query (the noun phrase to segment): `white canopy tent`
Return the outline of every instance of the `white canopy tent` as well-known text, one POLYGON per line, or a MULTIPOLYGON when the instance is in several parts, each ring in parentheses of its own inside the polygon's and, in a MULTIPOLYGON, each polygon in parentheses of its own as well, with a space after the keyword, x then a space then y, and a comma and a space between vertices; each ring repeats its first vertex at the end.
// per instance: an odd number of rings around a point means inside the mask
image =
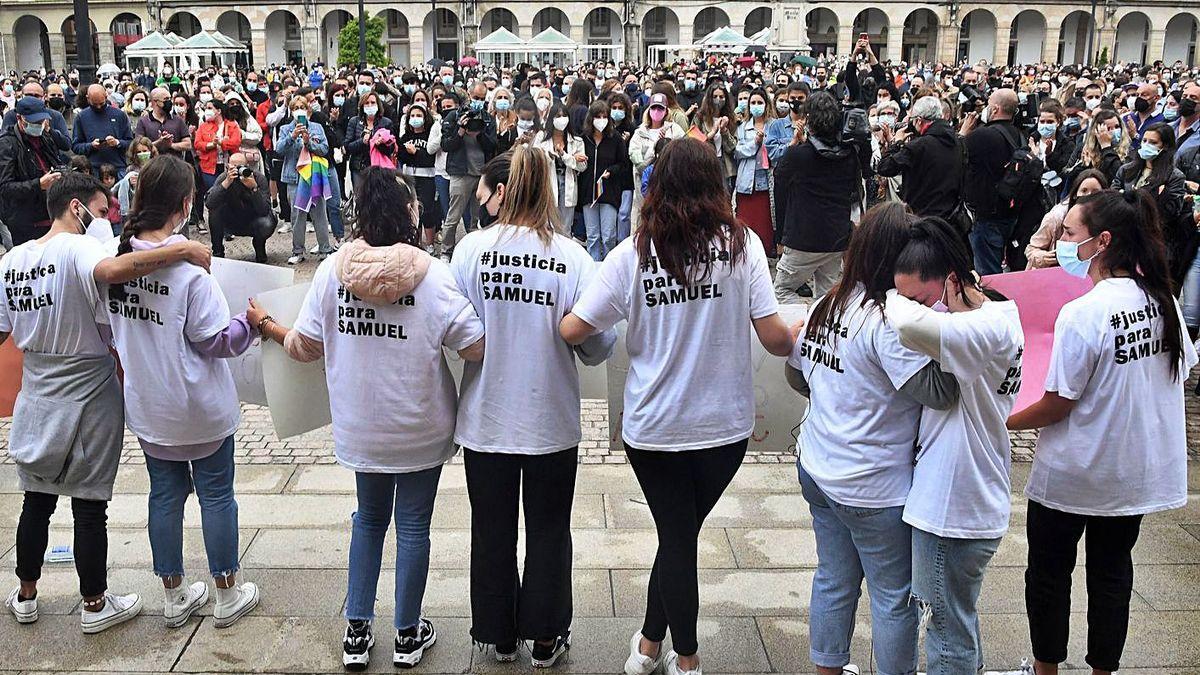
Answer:
POLYGON ((492 65, 508 65, 516 55, 523 55, 527 53, 526 42, 504 27, 500 27, 488 35, 477 41, 473 47, 475 53, 481 56, 488 55, 492 65))
POLYGON ((188 70, 203 67, 205 59, 214 59, 219 63, 225 63, 225 56, 248 53, 249 49, 243 44, 217 31, 208 32, 202 31, 189 38, 185 39, 171 32, 163 33, 156 31, 148 34, 138 41, 128 46, 123 54, 128 68, 134 60, 145 60, 155 63, 155 70, 161 70, 165 63, 170 62, 179 70, 188 70))

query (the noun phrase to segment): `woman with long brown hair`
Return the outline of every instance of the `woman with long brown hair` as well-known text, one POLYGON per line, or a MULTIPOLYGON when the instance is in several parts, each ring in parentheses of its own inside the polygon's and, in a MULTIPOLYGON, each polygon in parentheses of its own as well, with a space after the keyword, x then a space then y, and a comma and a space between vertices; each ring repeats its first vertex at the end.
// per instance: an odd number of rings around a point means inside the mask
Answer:
POLYGON ((703 522, 741 465, 755 421, 750 344, 751 328, 768 352, 781 357, 791 352, 793 335, 779 317, 763 247, 732 215, 722 167, 709 146, 692 138, 670 141, 657 161, 642 210, 640 230, 613 250, 586 291, 560 325, 560 333, 569 343, 578 344, 594 333, 627 318, 630 364, 624 399, 623 441, 657 527, 659 544, 647 591, 644 626, 632 637, 625 673, 647 675, 664 664, 668 675, 700 671, 696 630, 698 608, 696 563, 697 541, 703 522), (670 628, 674 650, 664 655, 661 643, 670 628))

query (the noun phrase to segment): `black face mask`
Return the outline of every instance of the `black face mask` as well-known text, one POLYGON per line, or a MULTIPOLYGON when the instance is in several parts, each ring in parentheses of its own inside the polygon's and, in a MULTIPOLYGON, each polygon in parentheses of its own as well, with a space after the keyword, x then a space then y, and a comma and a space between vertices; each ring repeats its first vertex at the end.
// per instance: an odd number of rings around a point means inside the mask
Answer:
POLYGON ((1136 97, 1134 105, 1135 110, 1139 113, 1143 113, 1147 112, 1150 108, 1150 104, 1147 100, 1140 97, 1136 97))
POLYGON ((1197 112, 1197 103, 1192 99, 1184 98, 1179 105, 1179 112, 1182 117, 1191 117, 1197 112))
POLYGON ((65 99, 57 97, 52 97, 47 99, 47 105, 51 108, 57 111, 62 111, 65 107, 65 99))

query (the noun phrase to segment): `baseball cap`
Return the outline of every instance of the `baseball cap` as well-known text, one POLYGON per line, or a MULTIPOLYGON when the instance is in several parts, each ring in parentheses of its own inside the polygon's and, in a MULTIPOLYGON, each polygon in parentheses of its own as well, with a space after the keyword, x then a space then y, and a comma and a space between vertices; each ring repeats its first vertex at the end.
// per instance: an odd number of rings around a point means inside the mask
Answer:
POLYGON ((43 121, 51 116, 47 110, 44 103, 41 99, 30 96, 25 96, 18 101, 15 106, 16 113, 30 123, 38 123, 43 121))
POLYGON ((667 109, 667 99, 665 94, 659 93, 651 96, 648 107, 654 107, 659 106, 667 109))

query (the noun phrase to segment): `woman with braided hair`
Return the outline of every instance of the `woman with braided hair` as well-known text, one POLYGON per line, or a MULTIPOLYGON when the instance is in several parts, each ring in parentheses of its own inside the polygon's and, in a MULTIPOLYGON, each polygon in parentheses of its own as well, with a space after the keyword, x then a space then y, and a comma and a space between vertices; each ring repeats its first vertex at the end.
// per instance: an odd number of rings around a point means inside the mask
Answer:
MULTIPOLYGON (((256 333, 243 314, 231 319, 227 302, 213 277, 195 266, 176 264, 161 268, 136 281, 109 287, 107 299, 102 298, 112 329, 114 345, 123 363, 127 427, 139 438, 150 480, 148 528, 155 574, 164 580, 164 618, 168 627, 181 627, 210 597, 205 582, 184 583, 183 520, 185 501, 194 487, 199 502, 209 571, 215 580, 217 601, 213 614, 216 627, 228 627, 258 604, 259 592, 254 583, 238 583, 238 512, 234 494, 234 435, 241 417, 232 375, 225 359, 240 355, 249 347, 256 333)), ((155 249, 185 240, 177 233, 187 219, 194 197, 191 167, 179 158, 163 154, 147 163, 139 175, 139 188, 117 246, 117 256, 155 249)))

